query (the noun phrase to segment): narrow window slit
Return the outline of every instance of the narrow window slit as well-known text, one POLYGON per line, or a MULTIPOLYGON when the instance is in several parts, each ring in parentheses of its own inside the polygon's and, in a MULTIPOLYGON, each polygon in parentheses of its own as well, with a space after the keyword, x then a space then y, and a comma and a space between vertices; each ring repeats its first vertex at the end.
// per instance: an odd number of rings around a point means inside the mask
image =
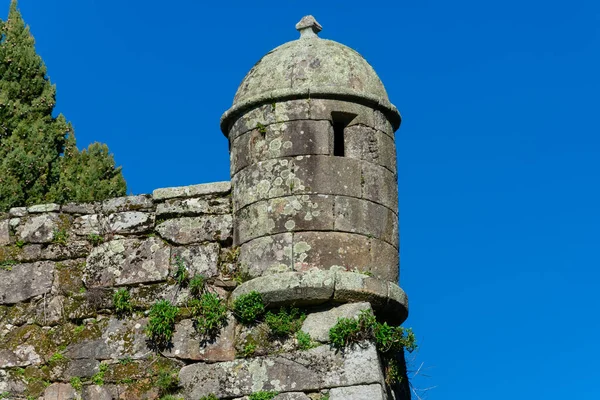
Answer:
POLYGON ((356 116, 356 114, 353 114, 341 112, 332 112, 333 136, 333 156, 338 156, 342 157, 345 156, 345 129, 356 116))

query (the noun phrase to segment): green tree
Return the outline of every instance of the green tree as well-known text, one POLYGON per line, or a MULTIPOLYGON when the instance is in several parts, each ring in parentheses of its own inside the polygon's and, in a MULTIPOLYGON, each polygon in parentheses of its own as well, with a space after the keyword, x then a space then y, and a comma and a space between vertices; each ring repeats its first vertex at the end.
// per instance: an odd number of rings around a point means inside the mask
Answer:
POLYGON ((114 160, 106 145, 97 143, 90 145, 88 149, 80 152, 77 148, 73 128, 60 113, 56 118, 52 115, 56 101, 56 89, 47 76, 46 66, 35 50, 35 42, 17 7, 17 0, 12 0, 7 21, 0 20, 0 211, 14 207, 49 202, 82 201, 100 200, 126 194, 126 186, 120 167, 115 168, 114 160))

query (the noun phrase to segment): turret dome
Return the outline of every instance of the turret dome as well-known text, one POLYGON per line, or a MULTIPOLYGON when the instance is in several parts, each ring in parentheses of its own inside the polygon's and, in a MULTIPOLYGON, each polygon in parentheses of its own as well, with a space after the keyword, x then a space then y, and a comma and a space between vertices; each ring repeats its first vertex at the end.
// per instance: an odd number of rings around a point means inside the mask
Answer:
POLYGON ((235 95, 233 105, 221 118, 221 130, 226 133, 229 125, 242 112, 261 104, 280 100, 306 98, 329 98, 352 101, 380 109, 390 121, 395 131, 400 125, 400 116, 395 106, 389 102, 386 90, 373 68, 357 51, 337 42, 319 38, 316 34, 322 29, 312 16, 306 16, 295 27, 302 34, 299 39, 284 44, 269 52, 257 62, 244 78, 235 95))

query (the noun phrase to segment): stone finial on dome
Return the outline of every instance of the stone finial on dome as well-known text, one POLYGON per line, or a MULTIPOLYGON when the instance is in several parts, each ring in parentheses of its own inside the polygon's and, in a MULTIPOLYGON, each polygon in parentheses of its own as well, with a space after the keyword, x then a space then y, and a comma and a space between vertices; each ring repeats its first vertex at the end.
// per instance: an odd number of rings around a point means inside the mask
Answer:
POLYGON ((318 37, 317 34, 322 30, 322 26, 318 23, 312 15, 307 15, 302 18, 296 25, 296 30, 300 31, 300 38, 309 38, 318 37))

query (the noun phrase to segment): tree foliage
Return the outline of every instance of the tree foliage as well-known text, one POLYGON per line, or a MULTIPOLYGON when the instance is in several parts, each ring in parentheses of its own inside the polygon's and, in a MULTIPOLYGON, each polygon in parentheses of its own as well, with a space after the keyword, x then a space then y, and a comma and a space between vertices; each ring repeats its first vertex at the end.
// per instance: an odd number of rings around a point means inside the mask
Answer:
POLYGON ((12 0, 7 21, 0 20, 0 212, 11 207, 51 202, 100 200, 125 194, 126 186, 120 167, 115 168, 114 160, 106 145, 98 143, 91 144, 87 150, 78 151, 73 128, 62 114, 54 117, 53 112, 56 101, 56 89, 47 76, 46 66, 35 50, 35 42, 17 7, 17 0, 12 0))

